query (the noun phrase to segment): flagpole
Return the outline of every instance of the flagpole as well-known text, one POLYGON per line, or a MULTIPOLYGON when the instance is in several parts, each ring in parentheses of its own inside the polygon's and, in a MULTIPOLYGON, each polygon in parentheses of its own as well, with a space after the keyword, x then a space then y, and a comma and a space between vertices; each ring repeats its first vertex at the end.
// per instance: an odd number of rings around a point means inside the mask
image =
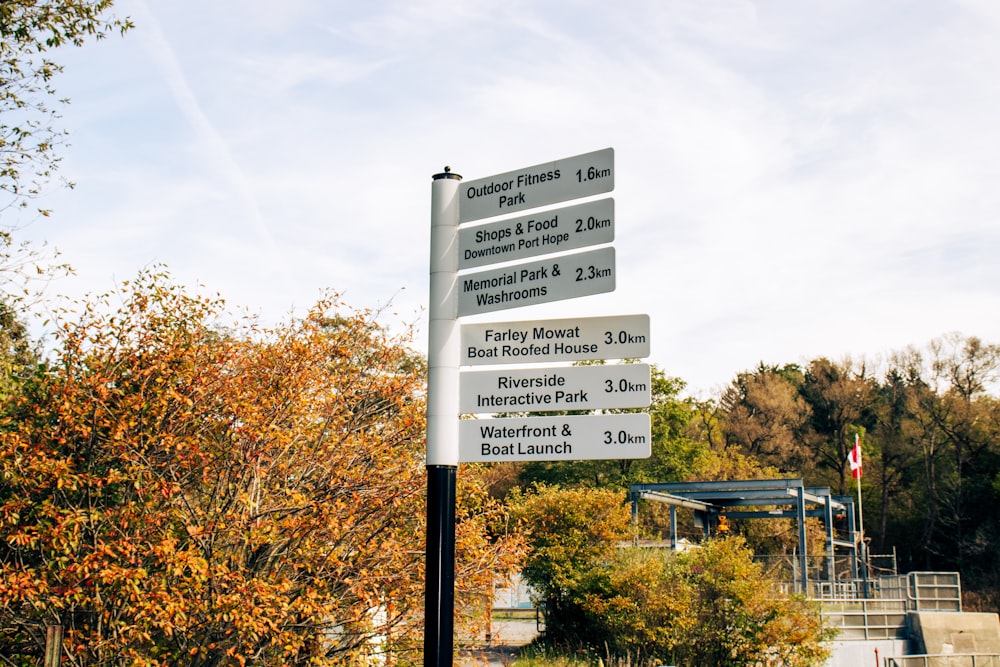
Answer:
POLYGON ((861 477, 858 475, 857 480, 858 504, 859 508, 859 530, 862 544, 864 540, 863 506, 861 483, 861 477))
POLYGON ((863 506, 861 484, 861 477, 860 474, 857 478, 859 520, 860 540, 859 542, 862 567, 862 577, 864 598, 868 599, 868 581, 869 575, 868 552, 867 545, 865 541, 865 535, 863 517, 863 506))
POLYGON ((868 598, 868 561, 867 546, 865 542, 865 534, 863 518, 863 503, 861 481, 863 473, 859 434, 855 433, 855 446, 851 453, 851 462, 852 474, 857 481, 858 505, 859 535, 859 546, 861 559, 863 588, 865 598, 868 598))

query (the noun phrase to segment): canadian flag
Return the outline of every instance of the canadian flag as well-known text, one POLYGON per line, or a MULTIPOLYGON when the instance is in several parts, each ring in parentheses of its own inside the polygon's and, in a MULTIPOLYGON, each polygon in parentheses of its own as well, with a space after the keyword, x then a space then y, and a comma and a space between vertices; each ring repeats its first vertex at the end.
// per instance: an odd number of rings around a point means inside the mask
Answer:
POLYGON ((855 434, 855 443, 849 455, 849 463, 853 479, 861 479, 862 475, 862 460, 859 434, 855 434))

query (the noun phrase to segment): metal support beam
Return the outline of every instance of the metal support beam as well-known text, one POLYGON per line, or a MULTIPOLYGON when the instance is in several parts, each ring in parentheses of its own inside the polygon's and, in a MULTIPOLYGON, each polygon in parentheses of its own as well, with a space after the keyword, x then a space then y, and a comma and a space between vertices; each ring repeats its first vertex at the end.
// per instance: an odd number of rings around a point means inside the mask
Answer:
POLYGON ((807 541, 805 518, 805 505, 804 490, 802 487, 798 487, 797 519, 799 536, 799 553, 801 561, 801 588, 799 592, 804 594, 808 594, 808 564, 807 541))
POLYGON ((668 504, 673 506, 707 511, 718 508, 713 504, 684 497, 652 491, 647 491, 640 494, 642 499, 651 500, 668 504))
POLYGON ((830 582, 836 582, 835 561, 835 541, 833 518, 833 511, 832 502, 828 494, 826 498, 829 502, 825 503, 823 518, 826 530, 827 566, 827 580, 830 582))
POLYGON ((678 547, 677 515, 677 506, 671 505, 669 510, 670 512, 670 542, 672 551, 676 551, 678 547))

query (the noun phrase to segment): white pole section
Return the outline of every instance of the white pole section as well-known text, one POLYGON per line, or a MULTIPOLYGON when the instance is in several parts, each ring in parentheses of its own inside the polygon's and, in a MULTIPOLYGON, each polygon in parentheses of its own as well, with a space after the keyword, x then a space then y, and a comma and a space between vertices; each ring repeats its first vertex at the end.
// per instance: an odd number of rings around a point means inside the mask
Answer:
POLYGON ((459 444, 458 439, 460 338, 458 316, 457 276, 459 255, 458 240, 460 175, 451 173, 449 167, 445 167, 445 172, 433 176, 432 191, 430 277, 428 347, 427 441, 426 466, 457 466, 459 462, 459 444))
POLYGON ((455 496, 459 451, 459 376, 460 346, 457 289, 459 200, 458 194, 460 177, 445 166, 445 172, 433 176, 432 193, 427 407, 427 528, 426 551, 424 667, 450 667, 453 663, 455 522, 455 496))

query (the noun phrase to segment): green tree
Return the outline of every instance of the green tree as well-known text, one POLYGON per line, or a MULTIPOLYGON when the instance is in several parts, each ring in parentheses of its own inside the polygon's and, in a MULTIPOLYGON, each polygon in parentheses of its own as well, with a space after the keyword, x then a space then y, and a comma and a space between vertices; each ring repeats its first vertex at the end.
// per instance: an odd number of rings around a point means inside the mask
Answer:
POLYGON ((878 504, 869 503, 866 507, 876 510, 877 521, 867 520, 868 531, 873 534, 873 547, 876 553, 886 553, 897 546, 905 547, 911 536, 921 534, 921 517, 913 512, 914 500, 925 494, 916 494, 918 487, 925 487, 921 463, 921 445, 928 438, 927 421, 919 418, 919 406, 930 391, 920 372, 921 359, 916 350, 911 349, 891 356, 890 365, 876 391, 876 400, 873 411, 876 420, 863 443, 864 477, 878 490, 878 504))
POLYGON ((65 45, 83 45, 88 38, 99 39, 114 31, 125 32, 133 24, 127 19, 118 19, 110 15, 113 0, 1 0, 0 5, 0 216, 0 292, 7 307, 19 311, 24 307, 23 301, 40 290, 35 284, 69 268, 56 262, 57 251, 41 246, 18 242, 15 235, 19 227, 38 215, 48 216, 49 210, 39 207, 24 220, 18 212, 40 197, 43 188, 56 174, 61 158, 60 151, 67 139, 67 132, 60 127, 60 107, 68 101, 58 96, 55 79, 64 68, 52 54, 65 45))
POLYGON ((58 127, 59 114, 58 107, 66 101, 58 98, 53 79, 64 69, 50 54, 59 47, 69 44, 80 46, 89 38, 99 39, 113 31, 123 32, 132 26, 129 21, 109 16, 114 0, 4 0, 0 5, 0 190, 8 195, 10 204, 25 206, 28 199, 38 196, 41 186, 51 177, 59 162, 58 147, 64 142, 65 132, 58 127))
POLYGON ((0 300, 0 402, 4 401, 15 389, 17 385, 32 373, 37 362, 36 353, 26 327, 15 311, 4 301, 0 300))
POLYGON ((681 379, 668 376, 654 365, 651 369, 651 403, 647 411, 651 419, 651 456, 647 459, 602 460, 563 462, 530 462, 519 467, 519 477, 522 488, 538 482, 566 487, 579 486, 599 488, 627 489, 631 483, 673 481, 684 478, 707 454, 708 447, 706 442, 692 436, 693 430, 692 422, 698 414, 698 406, 695 401, 681 396, 686 384, 681 379))
POLYGON ((987 344, 976 338, 952 334, 932 341, 930 348, 930 366, 932 394, 925 394, 923 409, 937 433, 945 455, 938 459, 937 497, 941 504, 940 531, 931 547, 972 579, 993 589, 1000 585, 1000 563, 995 554, 1000 542, 1000 516, 996 480, 1000 472, 1000 402, 988 392, 1000 384, 1000 346, 987 344))
POLYGON ((558 644, 564 642, 575 644, 586 643, 591 629, 587 626, 580 595, 582 583, 593 568, 612 559, 618 543, 628 537, 630 515, 623 492, 607 489, 563 488, 538 484, 527 492, 514 491, 510 500, 512 517, 526 529, 529 549, 522 572, 523 579, 531 585, 546 613, 546 640, 558 644))
POLYGON ((821 663, 827 654, 824 644, 832 634, 823 629, 818 608, 801 598, 780 595, 741 538, 706 541, 690 552, 674 553, 625 546, 629 520, 623 494, 604 489, 567 489, 539 486, 525 495, 514 494, 513 513, 528 529, 529 550, 523 574, 546 607, 546 642, 556 645, 582 646, 635 660, 640 664, 666 662, 677 664, 732 666, 767 664, 804 667, 821 663))

